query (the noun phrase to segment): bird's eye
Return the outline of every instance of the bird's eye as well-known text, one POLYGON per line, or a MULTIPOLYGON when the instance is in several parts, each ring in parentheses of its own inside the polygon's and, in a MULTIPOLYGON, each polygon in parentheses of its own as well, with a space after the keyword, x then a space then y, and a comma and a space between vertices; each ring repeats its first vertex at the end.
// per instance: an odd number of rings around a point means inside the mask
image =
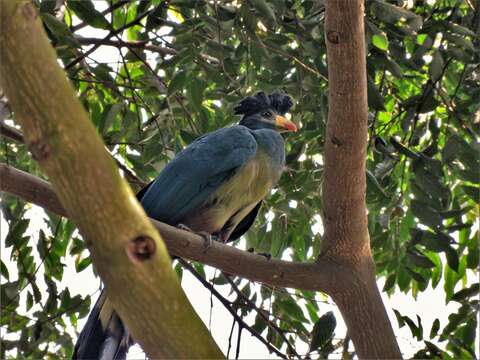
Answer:
POLYGON ((264 117, 267 117, 268 118, 272 116, 272 113, 270 111, 266 111, 262 113, 263 118, 264 117))

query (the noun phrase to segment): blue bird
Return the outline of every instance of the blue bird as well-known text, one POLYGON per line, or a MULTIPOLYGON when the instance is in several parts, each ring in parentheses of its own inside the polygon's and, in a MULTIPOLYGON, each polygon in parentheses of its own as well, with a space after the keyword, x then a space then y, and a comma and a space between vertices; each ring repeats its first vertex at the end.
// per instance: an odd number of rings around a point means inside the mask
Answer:
MULTIPOLYGON (((137 197, 150 217, 174 226, 182 225, 194 232, 213 235, 218 241, 225 242, 236 240, 245 233, 253 223, 263 200, 279 180, 285 165, 284 142, 280 132, 297 130, 296 125, 283 116, 292 107, 292 101, 288 95, 277 93, 268 95, 259 91, 255 96, 245 98, 234 108, 235 114, 243 116, 238 124, 209 133, 197 139, 175 156, 162 171, 157 178, 138 193, 137 197)), ((124 359, 131 343, 131 339, 126 329, 103 292, 93 309, 79 337, 74 350, 73 359, 124 359)))

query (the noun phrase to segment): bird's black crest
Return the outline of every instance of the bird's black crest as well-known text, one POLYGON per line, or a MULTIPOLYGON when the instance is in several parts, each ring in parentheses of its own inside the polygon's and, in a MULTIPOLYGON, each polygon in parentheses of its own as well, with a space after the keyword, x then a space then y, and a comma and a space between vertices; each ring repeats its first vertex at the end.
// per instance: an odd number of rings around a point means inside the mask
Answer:
POLYGON ((275 110, 279 114, 284 115, 291 107, 293 103, 290 96, 277 92, 267 95, 263 91, 259 91, 256 95, 243 99, 234 109, 235 114, 244 115, 248 115, 267 109, 271 109, 275 110))

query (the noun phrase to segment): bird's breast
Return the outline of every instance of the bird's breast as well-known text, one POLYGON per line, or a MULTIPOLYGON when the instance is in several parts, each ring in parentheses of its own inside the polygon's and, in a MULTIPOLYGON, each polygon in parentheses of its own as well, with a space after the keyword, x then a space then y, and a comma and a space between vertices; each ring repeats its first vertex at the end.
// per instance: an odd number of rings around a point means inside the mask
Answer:
POLYGON ((196 231, 204 231, 210 233, 217 233, 221 231, 232 231, 236 226, 255 206, 259 202, 265 197, 277 182, 281 174, 283 166, 276 166, 271 160, 267 154, 259 149, 254 157, 250 159, 247 163, 237 170, 235 174, 218 188, 207 200, 202 207, 193 214, 188 215, 183 223, 196 231), (231 229, 225 229, 227 227, 231 229))

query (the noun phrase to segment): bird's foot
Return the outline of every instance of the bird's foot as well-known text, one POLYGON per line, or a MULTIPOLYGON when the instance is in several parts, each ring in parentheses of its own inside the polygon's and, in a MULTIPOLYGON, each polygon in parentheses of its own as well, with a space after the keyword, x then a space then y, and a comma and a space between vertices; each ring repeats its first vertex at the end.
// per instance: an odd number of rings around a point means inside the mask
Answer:
POLYGON ((187 226, 183 224, 178 224, 176 227, 182 230, 190 232, 198 235, 205 239, 205 246, 203 252, 206 252, 212 245, 214 240, 216 240, 216 237, 204 231, 200 231, 198 232, 193 230, 187 226))
MULTIPOLYGON (((263 256, 268 260, 270 260, 272 256, 270 253, 256 253, 257 255, 263 256)), ((255 253, 255 251, 254 248, 249 248, 247 251, 251 253, 255 253)))
POLYGON ((270 253, 262 252, 264 253, 258 253, 258 255, 263 256, 268 260, 270 260, 272 256, 270 253))

